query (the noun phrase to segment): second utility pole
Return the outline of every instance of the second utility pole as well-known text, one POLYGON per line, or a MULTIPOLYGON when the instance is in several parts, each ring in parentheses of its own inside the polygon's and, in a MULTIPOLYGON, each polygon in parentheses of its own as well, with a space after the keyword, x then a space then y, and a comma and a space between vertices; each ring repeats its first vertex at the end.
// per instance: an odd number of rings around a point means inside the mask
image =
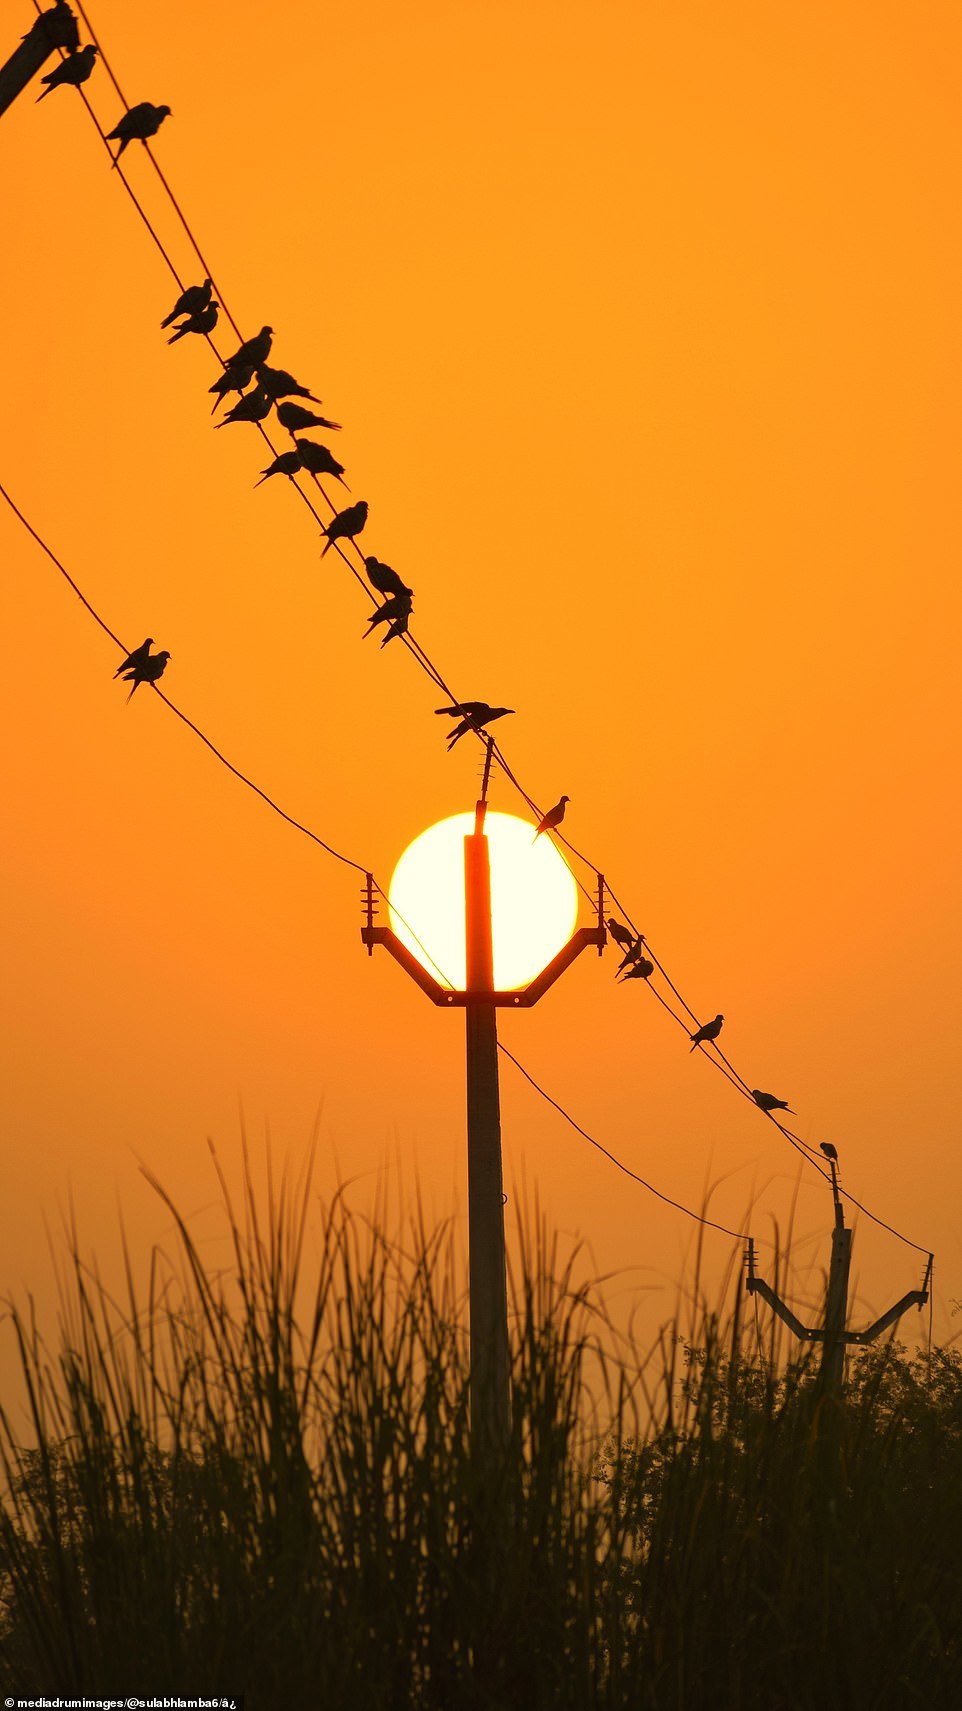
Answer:
POLYGON ((498 1051, 494 985, 488 838, 484 831, 486 801, 476 803, 475 830, 464 838, 466 927, 466 1034, 471 1399, 475 1439, 482 1455, 506 1442, 509 1427, 506 1274, 502 1173, 498 1051))

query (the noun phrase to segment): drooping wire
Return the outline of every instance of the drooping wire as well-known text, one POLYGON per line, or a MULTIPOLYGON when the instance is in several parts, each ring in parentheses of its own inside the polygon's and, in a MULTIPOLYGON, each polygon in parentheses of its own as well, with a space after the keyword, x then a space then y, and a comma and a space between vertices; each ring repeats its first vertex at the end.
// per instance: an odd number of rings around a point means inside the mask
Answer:
POLYGON ((549 1104, 588 1142, 607 1157, 622 1171, 660 1200, 678 1210, 700 1224, 717 1230, 740 1241, 748 1241, 746 1232, 738 1232, 705 1217, 660 1191, 644 1178, 624 1164, 607 1148, 587 1132, 558 1101, 546 1092, 503 1043, 499 1039, 498 1048, 545 1101, 549 1104))
MULTIPOLYGON (((155 683, 149 686, 154 688, 159 697, 180 720, 187 725, 225 767, 267 803, 274 812, 340 862, 366 875, 369 869, 336 849, 309 828, 289 814, 246 774, 231 762, 204 732, 155 683)), ((56 555, 26 518, 4 486, 0 483, 0 494, 24 527, 62 575, 95 621, 125 655, 130 651, 92 605, 56 555)))
MULTIPOLYGON (((230 772, 253 791, 279 816, 341 862, 367 875, 370 870, 340 852, 280 807, 264 790, 232 763, 201 729, 155 683, 150 685, 164 703, 205 745, 230 772)), ((571 1124, 583 1138, 610 1159, 616 1166, 657 1198, 698 1222, 740 1240, 747 1240, 745 1232, 736 1232, 695 1212, 661 1191, 627 1166, 578 1124, 562 1106, 547 1093, 507 1047, 499 1041, 499 1048, 531 1086, 571 1124)), ((55 566, 99 626, 126 655, 130 651, 92 605, 56 555, 20 510, 1 482, 0 494, 28 533, 55 566)), ((432 965, 444 984, 453 989, 453 982, 434 959, 415 930, 390 900, 382 886, 374 880, 374 888, 405 927, 432 965)))
MULTIPOLYGON (((211 279, 226 316, 238 338, 243 339, 240 329, 226 306, 195 235, 149 145, 144 143, 144 149, 207 277, 211 279)), ((415 660, 454 705, 461 703, 429 656, 412 635, 406 633, 400 637, 415 660)), ((712 1052, 703 1053, 756 1109, 760 1109, 747 1083, 713 1041, 712 1052)), ((180 277, 162 242, 128 182, 119 164, 117 169, 126 190, 179 288, 184 289, 180 277)), ((763 1112, 795 1149, 803 1154, 825 1180, 829 1180, 810 1144, 767 1112, 763 1112)), ((499 746, 495 744, 495 752, 500 765, 531 811, 540 819, 542 811, 517 778, 499 746)), ((77 8, 92 39, 97 46, 107 72, 125 108, 128 104, 83 5, 77 0, 77 8)), ((870 1212, 850 1194, 840 1189, 848 1200, 872 1220, 910 1246, 921 1252, 929 1252, 870 1212)), ((340 541, 333 541, 334 548, 376 608, 378 603, 360 572, 343 551, 340 541)), ((698 1018, 649 947, 651 958, 674 995, 697 1026, 698 1018)), ((586 868, 596 873, 601 870, 557 828, 556 836, 586 868)), ((290 483, 324 531, 324 525, 308 494, 293 479, 290 483)), ((78 90, 107 150, 111 154, 106 136, 88 100, 84 88, 78 90)), ((638 934, 637 927, 613 890, 606 889, 631 930, 638 934)), ((653 985, 651 990, 680 1026, 688 1032, 686 1025, 653 985)), ((334 515, 337 507, 315 475, 315 484, 334 515)), ((273 456, 277 453, 262 423, 255 423, 273 456)), ((363 565, 365 556, 355 539, 349 543, 363 565)), ((593 905, 594 896, 576 875, 578 886, 593 905)), ((219 362, 225 363, 209 336, 208 342, 219 362)), ((472 733, 484 741, 484 733, 478 729, 472 733)), ((39 0, 34 0, 35 9, 40 13, 39 0)))

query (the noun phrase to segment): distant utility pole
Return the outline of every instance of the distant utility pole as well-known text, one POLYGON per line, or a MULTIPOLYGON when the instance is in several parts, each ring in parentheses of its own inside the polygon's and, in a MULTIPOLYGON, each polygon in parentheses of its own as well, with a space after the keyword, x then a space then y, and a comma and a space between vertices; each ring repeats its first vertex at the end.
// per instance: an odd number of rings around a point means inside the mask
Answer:
POLYGON ((840 1399, 843 1385, 845 1349, 847 1345, 868 1345, 888 1326, 895 1323, 910 1306, 917 1305, 919 1309, 927 1302, 933 1255, 929 1254, 922 1287, 908 1292, 892 1307, 865 1330, 856 1332, 846 1330, 848 1289, 853 1233, 845 1224, 838 1186, 836 1161, 830 1160, 835 1219, 823 1325, 818 1328, 806 1328, 771 1286, 755 1274, 754 1239, 748 1241, 746 1286, 749 1293, 760 1295, 799 1340, 821 1341, 823 1345, 821 1368, 822 1379, 829 1394, 840 1399))
POLYGON ((597 927, 579 929, 546 968, 525 989, 500 991, 494 987, 488 839, 484 830, 491 748, 489 743, 480 800, 476 803, 474 832, 464 838, 466 950, 466 990, 459 992, 440 985, 388 927, 374 926, 376 904, 373 877, 368 873, 364 896, 367 920, 360 937, 371 955, 376 944, 385 947, 437 1006, 466 1009, 466 1046, 472 1444, 481 1461, 505 1442, 509 1431, 509 1377, 498 1053, 496 1018, 497 1007, 532 1007, 587 946, 596 946, 601 954, 606 942, 603 875, 598 876, 597 927))
POLYGON ((33 78, 50 55, 60 48, 72 53, 79 49, 79 32, 76 19, 64 0, 59 0, 55 6, 39 15, 17 49, 0 69, 0 115, 5 111, 33 78))

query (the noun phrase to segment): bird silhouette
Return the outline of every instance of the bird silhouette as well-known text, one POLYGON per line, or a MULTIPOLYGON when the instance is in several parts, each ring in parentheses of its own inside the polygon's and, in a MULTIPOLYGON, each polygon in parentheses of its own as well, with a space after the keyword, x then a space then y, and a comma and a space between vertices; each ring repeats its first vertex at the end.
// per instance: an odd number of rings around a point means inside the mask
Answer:
POLYGON ((413 595, 413 591, 405 585, 395 571, 389 565, 382 563, 374 556, 365 557, 365 568, 370 582, 378 592, 386 595, 397 594, 413 595))
POLYGON ((337 514, 323 532, 327 538, 321 556, 323 557, 336 540, 345 538, 353 540, 364 528, 368 515, 368 504, 362 500, 337 514))
POLYGON ((229 410, 220 423, 215 425, 215 432, 226 425, 239 422, 255 423, 264 420, 271 408, 271 400, 260 387, 255 387, 251 392, 246 394, 229 410))
POLYGON ((118 677, 130 668, 136 668, 148 657, 150 648, 153 643, 153 637, 147 637, 139 647, 131 651, 114 674, 114 678, 118 677))
POLYGON ((635 935, 624 925, 613 918, 607 918, 606 923, 608 931, 617 944, 624 950, 630 949, 636 942, 635 935))
POLYGON ((65 0, 57 0, 57 4, 49 10, 39 13, 30 29, 21 38, 23 42, 40 40, 50 49, 56 46, 61 47, 71 55, 75 55, 80 45, 78 23, 65 0))
POLYGON ((544 815, 534 835, 533 842, 543 833, 557 828, 564 818, 567 804, 570 799, 567 795, 563 795, 555 806, 544 815))
POLYGON ((491 721, 516 711, 505 707, 493 707, 486 703, 473 701, 460 704, 455 704, 434 710, 438 715, 461 716, 461 721, 456 728, 448 732, 448 753, 464 734, 471 730, 479 731, 491 721))
POLYGON ((392 623, 403 617, 405 625, 411 613, 413 603, 411 595, 406 592, 386 599, 371 618, 365 636, 370 635, 380 623, 392 623))
POLYGON ((340 465, 327 448, 314 442, 302 439, 296 439, 297 454, 303 468, 315 475, 328 474, 340 481, 342 485, 348 486, 343 480, 344 466, 340 465))
POLYGON ((631 943, 625 951, 616 974, 620 972, 631 964, 638 961, 642 956, 642 952, 645 946, 644 936, 640 936, 631 943))
POLYGON ((625 974, 621 976, 621 983, 630 979, 648 979, 654 971, 654 964, 650 960, 640 956, 633 966, 629 968, 625 974))
POLYGON ((306 388, 300 385, 289 372, 269 367, 262 363, 257 370, 259 384, 267 391, 273 400, 290 396, 306 398, 318 403, 322 402, 306 388))
POLYGON ((795 1114, 784 1100, 758 1089, 751 1089, 751 1096, 760 1109, 767 1113, 777 1110, 784 1110, 790 1114, 795 1114))
POLYGON ((170 346, 189 333, 206 336, 212 332, 217 322, 219 306, 216 301, 212 301, 207 307, 198 313, 189 316, 175 331, 167 341, 170 346))
POLYGON ((697 1045, 716 1040, 721 1031, 724 1019, 720 1013, 710 1022, 698 1028, 697 1032, 689 1036, 692 1042, 691 1050, 693 1051, 697 1045))
POLYGON ((208 277, 201 285, 194 285, 186 288, 181 294, 172 310, 160 324, 163 330, 181 315, 191 315, 198 314, 208 306, 212 298, 212 282, 208 277))
POLYGON ((41 80, 47 87, 36 100, 41 101, 57 87, 66 85, 78 87, 88 79, 92 73, 98 49, 96 45, 90 44, 71 54, 52 71, 44 76, 41 80))
POLYGON ((127 698, 128 703, 138 686, 145 682, 155 683, 163 673, 171 655, 165 650, 141 660, 130 670, 124 673, 124 680, 133 682, 133 686, 127 698))
POLYGON ((820 1148, 827 1159, 835 1163, 838 1163, 838 1154, 835 1146, 831 1143, 821 1142, 820 1148))
POLYGON ((401 612, 391 625, 381 643, 382 650, 390 640, 407 632, 410 613, 406 612, 401 612))
POLYGON ((276 456, 271 464, 261 472, 260 480, 254 484, 255 487, 273 475, 282 474, 292 477, 298 472, 301 466, 300 459, 297 451, 287 451, 276 456))
POLYGON ((212 415, 231 392, 243 393, 250 383, 254 373, 253 364, 234 367, 228 366, 223 373, 208 390, 210 394, 215 394, 215 400, 211 411, 212 415))
POLYGON ((146 144, 147 140, 156 134, 165 118, 171 115, 171 109, 167 105, 155 106, 148 102, 141 102, 128 110, 111 132, 106 133, 107 140, 119 140, 119 147, 112 164, 115 168, 127 145, 134 140, 140 140, 146 144))
POLYGON ((319 427, 325 429, 340 430, 340 425, 314 413, 295 403, 285 402, 278 405, 277 413, 280 423, 293 434, 314 427, 319 427))
POLYGON ((258 335, 244 342, 227 361, 225 366, 231 368, 242 367, 248 364, 256 368, 264 364, 271 349, 273 329, 264 325, 258 335))

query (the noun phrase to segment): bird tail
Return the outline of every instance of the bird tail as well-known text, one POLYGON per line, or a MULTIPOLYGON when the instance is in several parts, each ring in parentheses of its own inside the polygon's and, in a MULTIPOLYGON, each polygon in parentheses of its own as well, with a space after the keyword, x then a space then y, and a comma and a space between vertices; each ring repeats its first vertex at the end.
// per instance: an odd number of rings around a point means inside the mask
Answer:
POLYGON ((186 334, 186 327, 180 327, 168 340, 168 345, 171 345, 186 334))
POLYGON ((696 1041, 692 1044, 690 1049, 692 1052, 696 1049, 697 1045, 702 1042, 696 1041))
POLYGON ((178 311, 174 310, 160 323, 161 329, 165 329, 176 319, 178 311))
POLYGON ((133 684, 132 688, 128 695, 126 704, 128 704, 136 689, 139 685, 139 680, 136 680, 133 684))
POLYGON ((327 552, 333 543, 332 537, 328 537, 322 550, 321 557, 325 556, 327 552))

